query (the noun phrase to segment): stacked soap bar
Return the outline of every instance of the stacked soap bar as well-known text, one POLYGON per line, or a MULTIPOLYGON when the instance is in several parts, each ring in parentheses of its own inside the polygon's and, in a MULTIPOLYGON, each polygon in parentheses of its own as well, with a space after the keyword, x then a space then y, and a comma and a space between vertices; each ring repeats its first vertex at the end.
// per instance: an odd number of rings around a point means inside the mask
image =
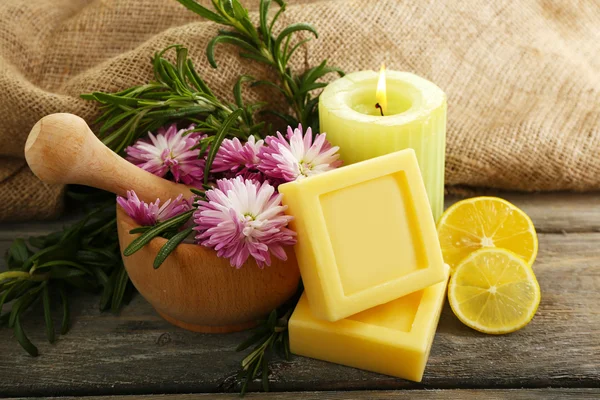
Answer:
POLYGON ((351 165, 302 180, 281 185, 279 189, 289 213, 295 217, 291 227, 299 234, 295 250, 304 284, 305 292, 290 320, 289 327, 291 349, 294 353, 414 380, 421 379, 442 306, 448 274, 443 262, 432 213, 414 151, 408 149, 351 165))
POLYGON ((446 289, 446 280, 439 283, 339 321, 331 322, 315 318, 311 312, 306 295, 302 296, 289 323, 290 346, 292 353, 417 381, 421 381, 445 297, 446 289))

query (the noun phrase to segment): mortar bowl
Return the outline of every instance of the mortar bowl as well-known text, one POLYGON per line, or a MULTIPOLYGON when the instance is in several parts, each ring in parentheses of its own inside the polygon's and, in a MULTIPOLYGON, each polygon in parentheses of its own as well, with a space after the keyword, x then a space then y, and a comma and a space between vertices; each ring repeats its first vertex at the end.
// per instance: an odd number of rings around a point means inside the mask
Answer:
MULTIPOLYGON (((172 252, 158 269, 153 269, 153 261, 159 250, 167 241, 163 238, 156 238, 131 256, 122 256, 125 267, 133 284, 141 294, 165 320, 179 327, 193 331, 207 333, 224 333, 244 330, 255 326, 258 320, 288 300, 296 291, 299 283, 300 275, 293 248, 285 249, 289 260, 283 261, 273 257, 271 265, 260 269, 252 257, 240 268, 231 267, 228 259, 218 257, 214 250, 195 244, 181 244, 172 252)), ((140 234, 130 234, 129 231, 139 226, 117 205, 117 217, 118 233, 121 252, 140 234)))

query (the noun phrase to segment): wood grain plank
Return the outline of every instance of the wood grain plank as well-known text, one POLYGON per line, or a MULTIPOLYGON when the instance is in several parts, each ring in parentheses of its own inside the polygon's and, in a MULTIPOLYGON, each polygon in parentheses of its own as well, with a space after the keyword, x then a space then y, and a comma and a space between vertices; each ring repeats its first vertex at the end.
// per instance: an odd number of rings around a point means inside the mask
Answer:
POLYGON ((0 224, 0 241, 6 241, 21 237, 22 238, 26 238, 30 236, 39 236, 63 229, 63 227, 68 226, 76 222, 81 218, 82 214, 77 213, 73 214, 67 214, 54 221, 32 221, 9 223, 4 223, 0 224))
MULTIPOLYGON (((596 399, 600 398, 600 389, 593 388, 583 389, 548 388, 544 389, 523 389, 487 390, 467 389, 380 391, 325 392, 307 392, 251 393, 246 395, 243 399, 256 400, 295 400, 299 399, 310 400, 348 400, 355 399, 386 400, 390 399, 431 400, 473 400, 477 399, 496 400, 529 400, 596 399)), ((173 395, 122 396, 100 396, 86 397, 86 400, 147 400, 181 400, 204 399, 208 398, 217 400, 240 399, 239 395, 235 394, 175 394, 173 395)), ((75 399, 71 397, 55 398, 46 397, 39 400, 51 400, 55 399, 68 400, 75 399)), ((25 398, 7 400, 25 400, 25 398)))
MULTIPOLYGON (((542 288, 542 301, 538 313, 530 325, 518 332, 503 336, 490 336, 478 333, 461 324, 447 306, 443 313, 423 382, 415 383, 302 357, 294 357, 291 363, 276 359, 270 375, 271 386, 274 391, 481 388, 497 389, 561 387, 584 388, 600 385, 600 267, 600 233, 576 233, 572 234, 540 234, 540 252, 534 268, 542 288)), ((239 390, 234 378, 242 355, 234 352, 236 345, 248 336, 249 332, 221 335, 196 334, 173 327, 159 318, 148 304, 138 295, 120 316, 97 312, 98 299, 92 295, 79 298, 73 309, 74 325, 71 333, 52 346, 45 342, 41 318, 30 320, 24 325, 30 336, 40 347, 41 357, 30 358, 15 344, 10 331, 0 329, 0 394, 7 396, 100 395, 169 393, 232 392, 239 390)))
MULTIPOLYGON (((532 219, 539 233, 562 232, 600 232, 600 193, 579 194, 575 193, 523 194, 502 193, 498 195, 512 202, 526 212, 532 219)), ((17 237, 27 237, 33 235, 41 235, 58 230, 78 220, 80 214, 71 213, 56 221, 47 222, 40 222, 32 221, 20 223, 10 223, 0 225, 0 240, 12 240, 17 237)), ((448 196, 445 203, 447 208, 461 198, 456 196, 448 196)))

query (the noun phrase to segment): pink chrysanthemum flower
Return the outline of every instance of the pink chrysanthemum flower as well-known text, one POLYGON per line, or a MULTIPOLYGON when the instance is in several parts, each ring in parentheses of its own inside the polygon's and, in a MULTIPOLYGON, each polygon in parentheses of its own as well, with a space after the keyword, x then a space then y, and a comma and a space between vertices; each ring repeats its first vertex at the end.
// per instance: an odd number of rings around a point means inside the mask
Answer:
POLYGON ((230 139, 224 139, 216 155, 211 168, 212 172, 230 172, 236 175, 241 175, 247 172, 257 172, 257 167, 260 160, 258 154, 264 143, 263 139, 256 141, 255 136, 250 136, 247 142, 243 146, 238 138, 230 139))
POLYGON ((175 123, 166 128, 160 128, 155 136, 150 131, 147 139, 140 139, 132 146, 126 147, 127 160, 141 168, 163 178, 170 172, 174 181, 198 187, 202 185, 205 159, 198 159, 200 149, 190 150, 205 136, 195 131, 185 136, 185 132, 194 128, 193 124, 187 129, 178 130, 175 123))
POLYGON ((314 141, 311 128, 309 128, 303 136, 302 126, 300 125, 295 130, 288 126, 286 139, 279 131, 276 136, 270 136, 265 139, 266 145, 260 151, 258 156, 261 161, 258 167, 261 172, 270 177, 288 182, 301 179, 337 168, 342 165, 338 152, 339 147, 334 147, 327 141, 325 133, 317 134, 314 141))
POLYGON ((127 199, 117 195, 117 202, 132 219, 141 226, 152 226, 162 221, 169 219, 190 209, 190 203, 180 194, 175 200, 169 199, 161 206, 159 199, 152 203, 146 203, 140 200, 134 191, 127 191, 127 199))
POLYGON ((271 264, 270 252, 279 259, 286 260, 287 256, 283 246, 289 246, 296 243, 295 232, 286 227, 293 217, 284 215, 285 207, 281 205, 281 195, 276 193, 274 187, 266 182, 259 184, 255 182, 238 176, 231 179, 222 179, 217 181, 217 187, 206 192, 207 201, 198 201, 198 208, 194 215, 195 229, 199 232, 196 238, 199 243, 205 246, 213 248, 217 251, 218 256, 229 258, 231 265, 240 268, 250 256, 255 258, 259 267, 271 264))

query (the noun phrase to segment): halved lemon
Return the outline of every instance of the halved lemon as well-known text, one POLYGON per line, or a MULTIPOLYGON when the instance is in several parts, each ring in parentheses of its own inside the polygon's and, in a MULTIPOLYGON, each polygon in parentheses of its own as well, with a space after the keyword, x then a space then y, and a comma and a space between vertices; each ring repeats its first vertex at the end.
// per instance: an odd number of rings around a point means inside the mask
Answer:
POLYGON ((482 249, 473 253, 457 266, 450 280, 448 291, 448 297, 450 305, 455 315, 466 325, 480 332, 491 334, 503 334, 513 332, 520 329, 529 323, 535 314, 539 305, 541 297, 540 288, 532 269, 522 258, 511 252, 503 249, 482 249))
POLYGON ((444 260, 451 267, 452 272, 457 265, 471 253, 482 248, 502 248, 512 251, 524 260, 528 265, 532 265, 537 255, 538 249, 538 240, 534 226, 530 218, 520 209, 503 199, 492 197, 477 197, 458 202, 444 212, 438 224, 438 234, 444 260))

